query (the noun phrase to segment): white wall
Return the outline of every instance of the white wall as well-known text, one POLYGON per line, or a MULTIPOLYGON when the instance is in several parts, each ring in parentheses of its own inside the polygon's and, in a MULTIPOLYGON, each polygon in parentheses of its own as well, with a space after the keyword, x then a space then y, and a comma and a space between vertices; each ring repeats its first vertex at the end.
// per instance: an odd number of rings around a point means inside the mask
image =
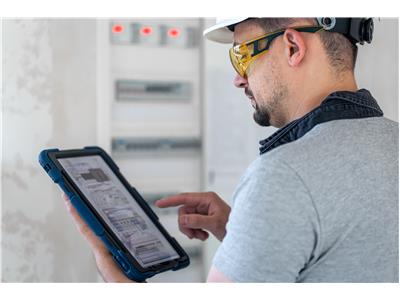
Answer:
POLYGON ((52 147, 79 147, 96 142, 96 119, 94 114, 96 97, 96 48, 95 21, 76 20, 72 22, 68 20, 4 20, 3 25, 3 96, 2 101, 3 125, 2 155, 2 280, 7 282, 80 281, 97 281, 96 268, 86 242, 80 237, 64 207, 59 191, 40 167, 37 161, 38 152, 42 149, 52 147))
POLYGON ((375 29, 372 43, 359 46, 358 56, 355 73, 359 87, 369 89, 378 102, 384 112, 384 115, 390 119, 398 121, 399 105, 399 38, 399 27, 398 19, 390 18, 374 18, 375 29))

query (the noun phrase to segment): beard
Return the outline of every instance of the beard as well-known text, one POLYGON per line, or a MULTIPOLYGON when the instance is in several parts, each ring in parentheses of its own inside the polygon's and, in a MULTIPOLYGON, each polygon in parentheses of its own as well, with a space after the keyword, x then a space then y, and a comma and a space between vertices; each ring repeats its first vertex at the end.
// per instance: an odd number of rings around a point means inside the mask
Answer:
POLYGON ((271 118, 269 110, 264 106, 260 106, 257 102, 256 105, 255 110, 253 114, 253 118, 256 123, 261 126, 267 127, 271 126, 270 118, 271 120, 271 118))
MULTIPOLYGON (((281 115, 283 111, 281 107, 288 95, 288 91, 287 87, 280 82, 274 82, 272 90, 272 94, 267 97, 266 99, 262 97, 256 97, 259 99, 256 103, 254 108, 255 110, 253 116, 254 121, 259 125, 265 127, 271 126, 278 127, 282 124, 282 119, 281 115)), ((247 89, 246 88, 245 93, 249 96, 255 98, 251 90, 247 89)))

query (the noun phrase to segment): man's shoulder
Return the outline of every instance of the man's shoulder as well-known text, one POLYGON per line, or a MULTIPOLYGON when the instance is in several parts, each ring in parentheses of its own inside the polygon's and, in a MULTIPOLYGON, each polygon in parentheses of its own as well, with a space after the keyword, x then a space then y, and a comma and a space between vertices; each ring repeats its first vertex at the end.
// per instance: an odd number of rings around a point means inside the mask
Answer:
POLYGON ((320 124, 316 126, 302 137, 294 141, 276 148, 260 156, 259 164, 273 164, 277 161, 284 162, 289 165, 302 163, 306 165, 312 160, 327 159, 336 153, 337 154, 343 151, 349 152, 356 151, 361 144, 371 148, 377 147, 382 143, 390 143, 394 145, 398 145, 398 123, 383 117, 377 118, 349 119, 332 121, 320 124))
POLYGON ((299 176, 296 173, 295 169, 291 167, 290 154, 288 153, 275 152, 271 151, 256 158, 248 167, 245 173, 241 179, 241 185, 247 185, 250 183, 255 186, 264 186, 281 184, 289 178, 295 177, 299 176))

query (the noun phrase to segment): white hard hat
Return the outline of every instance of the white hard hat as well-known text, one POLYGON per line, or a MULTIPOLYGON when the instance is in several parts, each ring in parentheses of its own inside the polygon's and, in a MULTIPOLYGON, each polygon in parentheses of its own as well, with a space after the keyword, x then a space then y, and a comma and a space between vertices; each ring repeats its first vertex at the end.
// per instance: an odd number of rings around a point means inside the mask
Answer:
POLYGON ((250 17, 244 17, 240 18, 217 18, 216 23, 217 24, 213 26, 208 28, 203 32, 203 36, 212 41, 218 42, 221 43, 232 43, 233 41, 233 33, 232 31, 228 29, 228 26, 237 24, 249 18, 250 17))

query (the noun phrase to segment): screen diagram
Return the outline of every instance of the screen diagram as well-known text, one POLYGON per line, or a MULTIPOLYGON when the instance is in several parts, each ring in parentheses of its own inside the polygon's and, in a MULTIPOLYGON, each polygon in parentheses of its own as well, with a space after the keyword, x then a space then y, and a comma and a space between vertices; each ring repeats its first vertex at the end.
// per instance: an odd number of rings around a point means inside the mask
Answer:
POLYGON ((148 267, 152 265, 178 258, 178 254, 161 233, 143 210, 101 157, 97 155, 58 159, 67 173, 96 210, 103 218, 113 231, 121 240, 125 246, 142 267, 148 267))

